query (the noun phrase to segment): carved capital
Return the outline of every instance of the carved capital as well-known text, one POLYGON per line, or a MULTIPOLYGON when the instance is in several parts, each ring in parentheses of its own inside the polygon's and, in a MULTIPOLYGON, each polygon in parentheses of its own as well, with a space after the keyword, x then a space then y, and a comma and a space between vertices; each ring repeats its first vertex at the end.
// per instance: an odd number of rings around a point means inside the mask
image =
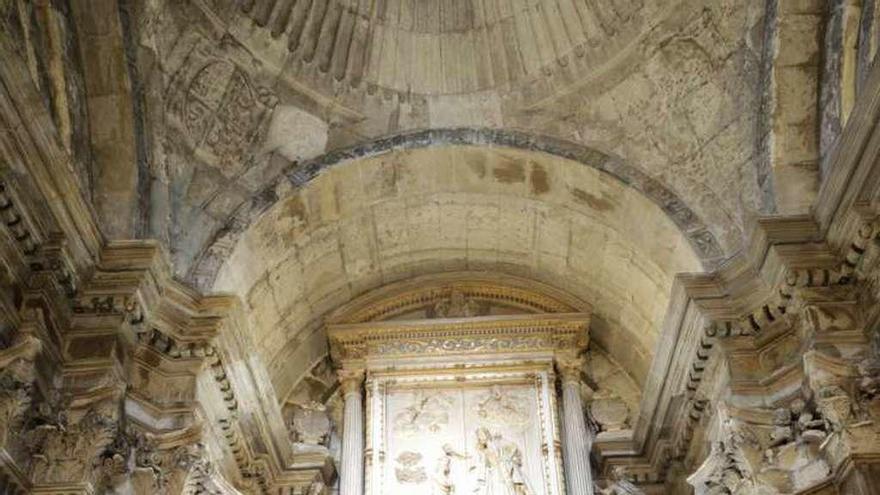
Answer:
POLYGON ((343 393, 343 397, 353 393, 360 393, 363 382, 365 377, 365 373, 364 369, 358 368, 343 368, 337 373, 343 393))
POLYGON ((205 447, 200 441, 202 432, 200 427, 196 426, 189 429, 160 434, 153 434, 132 429, 125 435, 134 455, 133 469, 131 475, 132 481, 143 493, 170 494, 181 493, 188 479, 199 478, 209 475, 212 468, 205 447))
POLYGON ((10 367, 17 361, 33 361, 42 348, 42 344, 40 340, 31 334, 20 334, 12 345, 5 349, 0 350, 0 370, 4 370, 10 367))
POLYGON ((585 361, 582 355, 574 352, 565 352, 556 354, 556 366, 560 377, 563 384, 573 383, 579 383, 585 361))
POLYGON ((31 454, 30 476, 35 483, 95 483, 102 474, 99 468, 105 460, 100 458, 117 436, 119 423, 118 413, 119 409, 117 400, 111 397, 99 399, 95 402, 61 413, 58 422, 41 424, 24 434, 31 454))
POLYGON ((32 400, 32 389, 36 372, 34 362, 42 347, 42 342, 30 333, 19 332, 12 344, 6 349, 0 350, 0 448, 6 448, 10 434, 21 428, 26 410, 30 407, 32 400))

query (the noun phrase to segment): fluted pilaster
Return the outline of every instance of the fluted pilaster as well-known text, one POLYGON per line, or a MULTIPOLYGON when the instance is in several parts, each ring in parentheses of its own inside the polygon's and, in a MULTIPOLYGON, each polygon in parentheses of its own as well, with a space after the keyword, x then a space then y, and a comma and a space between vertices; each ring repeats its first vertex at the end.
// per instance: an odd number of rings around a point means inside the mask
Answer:
POLYGON ((364 370, 342 370, 339 374, 344 400, 343 436, 340 475, 340 495, 362 495, 364 485, 363 481, 364 473, 363 461, 364 445, 364 428, 362 387, 364 379, 364 370))
POLYGON ((582 359, 572 358, 556 360, 562 382, 564 447, 567 488, 568 495, 593 495, 593 487, 589 459, 592 440, 592 432, 588 430, 584 417, 583 404, 580 393, 580 371, 583 363, 582 359))

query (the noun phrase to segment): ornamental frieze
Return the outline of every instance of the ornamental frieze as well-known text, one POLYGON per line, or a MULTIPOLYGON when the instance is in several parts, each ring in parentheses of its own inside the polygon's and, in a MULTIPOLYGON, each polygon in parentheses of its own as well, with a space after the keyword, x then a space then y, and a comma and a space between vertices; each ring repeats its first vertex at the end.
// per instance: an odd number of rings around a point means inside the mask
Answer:
POLYGON ((506 338, 500 337, 453 338, 439 339, 433 338, 414 340, 402 340, 389 343, 381 343, 371 347, 370 352, 379 355, 419 354, 433 354, 471 352, 526 351, 553 347, 554 343, 552 338, 548 336, 527 336, 521 337, 514 336, 506 338))
POLYGON ((589 315, 578 313, 563 314, 421 320, 408 322, 385 322, 331 325, 327 327, 331 346, 331 353, 337 361, 357 360, 369 357, 381 358, 428 355, 434 356, 459 354, 545 352, 586 347, 589 315))

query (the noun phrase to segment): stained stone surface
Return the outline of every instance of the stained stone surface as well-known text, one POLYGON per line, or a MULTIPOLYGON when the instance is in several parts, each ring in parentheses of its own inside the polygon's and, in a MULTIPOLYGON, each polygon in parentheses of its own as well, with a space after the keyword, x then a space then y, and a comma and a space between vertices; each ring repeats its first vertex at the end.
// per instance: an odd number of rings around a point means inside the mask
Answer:
POLYGON ((156 180, 150 205, 150 236, 168 239, 178 275, 198 284, 213 277, 230 247, 226 232, 247 229, 238 213, 262 205, 283 171, 324 154, 424 129, 457 128, 509 129, 603 152, 646 180, 654 181, 709 227, 700 242, 714 244, 712 258, 720 260, 740 249, 746 221, 763 207, 757 172, 755 126, 764 10, 758 3, 736 0, 642 2, 632 1, 481 2, 470 0, 431 3, 402 0, 383 2, 273 2, 150 2, 137 12, 141 73, 147 75, 147 119, 158 134, 152 138, 156 180), (197 121, 186 124, 180 111, 195 108, 192 98, 201 99, 197 121), (212 257, 223 252, 209 267, 197 266, 205 256, 212 257), (170 131, 161 121, 181 122, 170 131), (213 143, 231 143, 218 149, 213 143))
MULTIPOLYGON (((145 493, 179 492, 183 482, 216 493, 332 493, 342 420, 340 378, 361 376, 328 354, 327 315, 427 281, 512 281, 561 298, 564 308, 593 307, 590 348, 579 377, 585 411, 599 432, 592 445, 599 491, 632 493, 635 483, 647 493, 873 492, 880 441, 880 341, 874 328, 878 291, 877 146, 880 27, 878 0, 334 0, 0 0, 0 390, 0 489, 51 493, 94 482, 96 494, 138 482, 145 493)), ((400 320, 522 316, 539 306, 488 305, 476 295, 428 283, 411 306, 369 308, 400 320)))
POLYGON ((595 306, 592 337, 641 383, 650 363, 675 273, 701 270, 699 261, 685 237, 658 207, 613 177, 578 163, 538 153, 513 150, 452 146, 396 152, 342 164, 324 171, 302 188, 291 189, 241 237, 213 288, 237 293, 248 303, 254 339, 281 396, 306 369, 298 369, 327 350, 325 339, 318 331, 322 315, 366 291, 394 281, 428 273, 457 270, 487 270, 529 277, 569 292, 595 306))

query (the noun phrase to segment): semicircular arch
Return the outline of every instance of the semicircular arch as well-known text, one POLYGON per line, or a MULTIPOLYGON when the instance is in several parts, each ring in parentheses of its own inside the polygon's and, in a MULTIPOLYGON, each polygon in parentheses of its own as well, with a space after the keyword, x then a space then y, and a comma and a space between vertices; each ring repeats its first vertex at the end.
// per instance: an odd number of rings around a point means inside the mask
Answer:
POLYGON ((186 273, 187 281, 202 289, 211 289, 220 268, 241 235, 264 213, 293 189, 304 187, 327 170, 359 160, 401 151, 459 146, 502 148, 539 153, 571 161, 606 174, 650 200, 670 219, 692 246, 705 270, 715 269, 728 255, 715 234, 692 208, 674 192, 660 182, 619 158, 587 146, 562 139, 514 130, 464 127, 460 128, 440 128, 402 133, 380 138, 345 148, 334 150, 300 163, 291 164, 276 181, 241 206, 223 228, 214 234, 186 273))
POLYGON ((458 271, 493 273, 514 276, 554 288, 594 307, 591 331, 594 339, 639 382, 647 376, 676 273, 700 271, 703 265, 688 238, 663 209, 640 192, 594 167, 539 151, 451 143, 446 146, 400 147, 348 159, 345 166, 317 166, 313 177, 278 191, 284 194, 263 211, 239 236, 221 269, 212 289, 237 293, 248 303, 254 340, 279 393, 288 390, 309 364, 327 352, 323 324, 331 312, 373 290, 416 277, 458 271))

